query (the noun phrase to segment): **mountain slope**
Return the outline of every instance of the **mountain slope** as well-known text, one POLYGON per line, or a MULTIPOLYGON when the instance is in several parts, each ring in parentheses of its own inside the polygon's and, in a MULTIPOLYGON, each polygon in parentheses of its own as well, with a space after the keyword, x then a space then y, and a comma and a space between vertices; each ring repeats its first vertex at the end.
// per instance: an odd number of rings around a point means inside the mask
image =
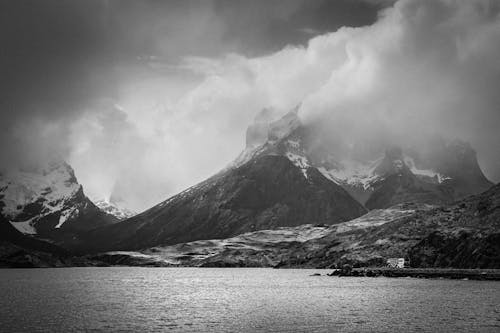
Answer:
POLYGON ((0 215, 0 267, 52 267, 64 265, 61 259, 69 256, 68 252, 54 244, 25 235, 20 232, 0 215))
POLYGON ((308 223, 316 223, 333 224, 352 219, 365 213, 365 209, 339 186, 325 178, 320 172, 313 168, 301 170, 284 156, 267 155, 253 159, 239 167, 228 169, 206 181, 183 192, 139 215, 118 224, 97 230, 89 234, 88 238, 93 240, 94 250, 125 249, 139 249, 159 245, 174 244, 193 240, 231 237, 245 232, 262 229, 271 229, 286 226, 296 226, 308 223))
POLYGON ((403 257, 410 261, 411 267, 472 268, 500 268, 500 184, 481 194, 468 197, 451 205, 437 206, 422 204, 404 204, 386 209, 375 209, 363 216, 350 221, 328 226, 319 226, 307 225, 251 232, 227 239, 217 239, 184 243, 171 246, 159 246, 137 252, 115 252, 98 255, 97 259, 113 264, 149 265, 162 266, 174 265, 191 266, 244 267, 341 267, 347 263, 356 267, 377 266, 385 266, 387 258, 403 257))
POLYGON ((316 250, 323 246, 321 242, 327 236, 337 232, 351 232, 355 230, 362 230, 407 217, 415 212, 414 207, 395 207, 391 209, 374 210, 363 216, 350 221, 332 225, 312 225, 308 224, 295 227, 283 227, 271 230, 263 230, 246 233, 226 239, 201 240, 168 246, 159 246, 137 252, 129 251, 119 251, 100 254, 93 258, 113 264, 167 266, 171 265, 192 266, 247 267, 272 267, 287 259, 295 252, 300 250, 307 242, 310 251, 316 250))
POLYGON ((327 267, 347 263, 363 266, 372 264, 385 265, 385 259, 391 257, 404 257, 409 259, 412 267, 492 268, 500 268, 500 185, 496 185, 489 190, 478 195, 468 197, 451 205, 417 210, 412 214, 402 219, 394 221, 363 231, 330 234, 319 241, 315 242, 316 250, 312 251, 305 246, 292 252, 291 257, 305 256, 306 260, 302 263, 292 260, 285 260, 281 265, 290 266, 302 265, 327 267))

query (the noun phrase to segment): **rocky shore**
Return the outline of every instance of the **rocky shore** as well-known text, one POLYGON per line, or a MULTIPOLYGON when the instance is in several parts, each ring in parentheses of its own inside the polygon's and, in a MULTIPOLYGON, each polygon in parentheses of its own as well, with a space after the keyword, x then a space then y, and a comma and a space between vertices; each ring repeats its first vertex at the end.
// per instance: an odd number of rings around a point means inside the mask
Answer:
POLYGON ((354 277, 390 277, 401 278, 405 277, 420 278, 432 278, 455 279, 482 280, 495 280, 500 281, 500 269, 462 269, 440 268, 390 268, 386 267, 364 268, 356 268, 344 267, 340 269, 336 269, 328 275, 341 277, 345 276, 354 277))

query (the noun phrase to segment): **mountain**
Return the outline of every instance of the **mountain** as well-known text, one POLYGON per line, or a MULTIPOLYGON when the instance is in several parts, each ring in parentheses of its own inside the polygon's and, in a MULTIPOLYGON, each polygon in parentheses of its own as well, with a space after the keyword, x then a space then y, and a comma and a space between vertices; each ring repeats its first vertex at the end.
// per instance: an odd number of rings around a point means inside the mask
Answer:
POLYGON ((414 148, 407 148, 405 152, 399 147, 387 149, 384 157, 374 170, 374 174, 378 175, 378 179, 370 184, 372 191, 365 204, 368 209, 381 208, 386 208, 398 203, 411 202, 442 204, 450 203, 463 198, 469 195, 481 193, 494 185, 484 175, 477 162, 476 153, 468 143, 457 140, 446 143, 443 139, 439 139, 440 144, 433 144, 431 149, 426 151, 427 146, 418 150, 414 148))
POLYGON ((99 227, 117 222, 116 218, 103 212, 97 207, 85 196, 82 186, 78 183, 73 170, 67 163, 60 161, 52 161, 44 165, 27 169, 10 171, 0 175, 0 214, 4 223, 8 223, 24 234, 35 235, 42 238, 57 240, 62 237, 69 237, 73 234, 90 230, 99 227))
POLYGON ((410 166, 412 164, 405 160, 402 149, 398 147, 386 150, 385 156, 374 169, 374 173, 381 176, 370 184, 373 190, 365 205, 368 209, 383 208, 387 208, 399 203, 410 202, 414 202, 434 204, 443 204, 451 202, 454 198, 453 188, 449 185, 439 182, 427 181, 411 171, 410 166))
POLYGON ((317 169, 300 169, 284 156, 266 155, 251 160, 241 166, 228 168, 204 182, 189 189, 134 217, 117 224, 93 231, 88 236, 89 242, 84 241, 82 246, 87 246, 91 240, 95 250, 139 249, 158 245, 171 244, 196 240, 229 237, 250 231, 264 229, 272 229, 285 226, 296 226, 308 223, 336 224, 363 215, 367 211, 358 203, 341 187, 327 179, 317 169))
POLYGON ((329 127, 320 122, 303 124, 298 117, 298 107, 279 118, 273 118, 276 114, 265 109, 257 116, 255 122, 247 129, 247 144, 245 149, 235 161, 234 166, 241 165, 258 156, 271 155, 286 156, 300 169, 315 168, 332 181, 341 186, 357 200, 369 209, 386 208, 398 203, 409 202, 433 203, 444 204, 484 191, 493 185, 483 174, 477 162, 476 153, 469 144, 457 140, 448 142, 440 138, 422 139, 420 145, 401 147, 395 143, 385 143, 360 141, 354 144, 346 144, 344 139, 329 131, 329 127))
POLYGON ((450 268, 500 268, 500 184, 483 193, 468 197, 449 205, 438 206, 426 204, 400 204, 387 209, 375 209, 357 219, 329 226, 323 225, 306 225, 251 232, 227 239, 203 240, 167 246, 158 246, 135 252, 113 252, 101 254, 93 258, 112 264, 122 264, 144 266, 177 266, 248 267, 315 267, 322 268, 341 267, 345 264, 350 264, 356 267, 377 266, 385 266, 387 258, 403 257, 410 261, 411 267, 427 268, 431 267, 450 268))
POLYGON ((428 140, 420 149, 412 148, 408 148, 408 156, 407 163, 412 166, 412 171, 421 176, 425 180, 445 184, 453 189, 455 199, 460 199, 472 194, 477 194, 485 191, 495 185, 485 177, 477 161, 477 154, 470 144, 459 140, 454 140, 447 142, 443 139, 439 137, 435 137, 428 140), (431 173, 424 171, 426 169, 431 171, 431 173))
POLYGON ((120 206, 119 204, 112 200, 108 200, 100 199, 102 200, 98 200, 94 201, 95 205, 102 211, 117 218, 119 221, 124 220, 132 217, 138 214, 126 208, 120 206))

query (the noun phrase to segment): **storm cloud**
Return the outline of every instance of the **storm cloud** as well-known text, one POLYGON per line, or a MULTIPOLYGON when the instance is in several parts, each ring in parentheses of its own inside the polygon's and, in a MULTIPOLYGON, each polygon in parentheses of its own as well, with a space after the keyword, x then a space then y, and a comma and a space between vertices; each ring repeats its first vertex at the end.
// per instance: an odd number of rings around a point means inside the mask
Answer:
POLYGON ((119 196, 134 210, 144 209, 209 176, 227 165, 244 147, 245 129, 258 111, 269 105, 283 112, 301 103, 299 114, 304 122, 311 123, 321 119, 336 136, 348 143, 374 139, 409 144, 433 134, 470 141, 477 151, 483 168, 492 181, 500 180, 500 96, 496 91, 500 85, 500 7, 497 1, 429 1, 402 0, 394 1, 177 1, 102 1, 12 2, 2 11, 2 44, 8 46, 1 55, 1 78, 2 166, 36 161, 56 153, 69 161, 88 194, 96 198, 119 196))

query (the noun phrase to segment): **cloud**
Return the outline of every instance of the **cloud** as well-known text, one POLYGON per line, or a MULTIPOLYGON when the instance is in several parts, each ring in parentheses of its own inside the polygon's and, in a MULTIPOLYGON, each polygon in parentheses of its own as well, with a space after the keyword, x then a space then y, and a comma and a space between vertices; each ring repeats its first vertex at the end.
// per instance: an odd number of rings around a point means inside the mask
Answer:
MULTIPOLYGON (((471 142, 477 149, 489 176, 498 181, 500 174, 498 167, 500 138, 497 129, 500 124, 500 100, 494 89, 499 84, 500 60, 496 55, 500 54, 500 5, 493 1, 399 1, 394 7, 383 12, 378 22, 369 27, 342 30, 329 36, 319 37, 330 40, 340 33, 347 34, 346 43, 335 50, 332 54, 343 54, 343 61, 330 74, 329 78, 322 87, 305 98, 301 112, 303 118, 310 121, 327 114, 331 120, 331 128, 342 136, 355 140, 391 135, 389 140, 398 140, 404 143, 437 133, 449 138, 460 138, 471 142)), ((304 53, 315 52, 314 39, 304 53)))
POLYGON ((306 28, 301 28, 297 30, 305 34, 310 35, 319 35, 323 33, 326 33, 319 30, 311 28, 305 27, 306 28))
POLYGON ((392 144, 411 144, 436 133, 449 138, 460 138, 471 142, 477 148, 482 164, 491 178, 499 180, 500 142, 500 100, 495 90, 500 85, 500 32, 499 5, 492 1, 420 1, 402 0, 380 14, 377 22, 369 26, 354 28, 342 28, 337 31, 312 38, 306 46, 290 46, 266 56, 251 57, 235 54, 212 58, 186 57, 180 66, 181 76, 188 71, 197 77, 172 99, 172 88, 179 79, 166 79, 160 82, 145 81, 139 90, 122 91, 123 111, 143 142, 137 149, 126 149, 136 160, 118 164, 140 164, 141 171, 111 172, 123 179, 127 175, 134 179, 130 184, 154 184, 160 181, 163 194, 171 194, 204 179, 227 165, 244 146, 244 131, 256 113, 263 107, 272 106, 284 111, 302 102, 300 115, 305 123, 321 122, 337 139, 347 143, 377 140, 392 144), (144 180, 145 175, 155 175, 155 179, 144 180), (153 106, 158 100, 163 107, 153 106), (157 96, 150 95, 157 88, 157 96))
POLYGON ((239 119, 244 119, 246 97, 261 106, 271 105, 284 110, 302 102, 300 115, 305 122, 322 122, 338 139, 351 143, 362 141, 384 140, 391 144, 414 144, 431 135, 438 134, 450 139, 457 138, 470 141, 477 150, 487 174, 495 180, 499 180, 500 140, 498 129, 500 125, 500 97, 495 91, 500 83, 500 5, 494 1, 420 1, 402 0, 380 14, 379 20, 369 27, 346 28, 311 39, 306 47, 289 47, 265 57, 249 58, 234 55, 221 59, 198 59, 190 62, 191 69, 204 73, 207 77, 205 83, 198 88, 190 103, 192 110, 200 109, 211 117, 227 120, 232 112, 240 114, 239 119), (220 102, 232 95, 239 97, 243 103, 239 107, 236 99, 230 106, 220 102), (205 94, 210 96, 210 104, 203 101, 205 94))
MULTIPOLYGON (((245 129, 259 110, 272 106, 284 112, 302 102, 299 114, 305 123, 321 122, 337 138, 348 143, 377 140, 407 145, 437 132, 447 138, 460 138, 471 142, 478 151, 481 164, 490 178, 500 180, 500 95, 497 91, 500 82, 500 4, 495 1, 439 0, 401 0, 379 13, 377 22, 358 27, 343 27, 338 29, 320 24, 312 25, 308 15, 297 17, 298 13, 325 12, 317 21, 332 21, 336 11, 323 10, 335 2, 299 2, 285 11, 279 1, 267 15, 274 17, 255 24, 258 34, 270 34, 265 40, 243 35, 250 25, 239 23, 235 14, 240 7, 207 2, 173 33, 171 25, 160 20, 164 8, 158 8, 158 15, 150 15, 150 5, 125 2, 114 17, 140 37, 131 39, 130 48, 149 51, 149 55, 134 54, 138 61, 114 64, 113 69, 114 86, 102 88, 108 98, 94 102, 78 103, 78 110, 67 116, 24 117, 30 120, 7 125, 3 140, 10 140, 16 131, 21 141, 32 142, 39 138, 45 145, 28 150, 44 152, 49 145, 66 154, 87 192, 98 198, 118 194, 137 210, 144 209, 213 174, 225 166, 244 148, 245 129), (311 39, 302 47, 275 42, 286 40, 279 33, 284 26, 304 38, 308 36, 297 30, 303 27, 330 32, 311 39), (205 31, 188 31, 190 26, 197 27, 198 18, 205 31), (34 133, 31 137, 23 138, 23 133, 34 133), (285 22, 298 21, 294 27, 285 22), (176 57, 182 58, 180 63, 171 60, 176 57), (273 29, 279 21, 281 29, 273 29), (179 35, 190 38, 178 40, 179 35), (148 35, 148 31, 162 32, 148 35)), ((250 18, 258 16, 259 8, 244 2, 250 18)), ((183 6, 171 11, 180 18, 187 12, 183 6)), ((336 6, 348 6, 349 1, 339 1, 336 6)), ((374 0, 366 3, 388 3, 374 0)))

